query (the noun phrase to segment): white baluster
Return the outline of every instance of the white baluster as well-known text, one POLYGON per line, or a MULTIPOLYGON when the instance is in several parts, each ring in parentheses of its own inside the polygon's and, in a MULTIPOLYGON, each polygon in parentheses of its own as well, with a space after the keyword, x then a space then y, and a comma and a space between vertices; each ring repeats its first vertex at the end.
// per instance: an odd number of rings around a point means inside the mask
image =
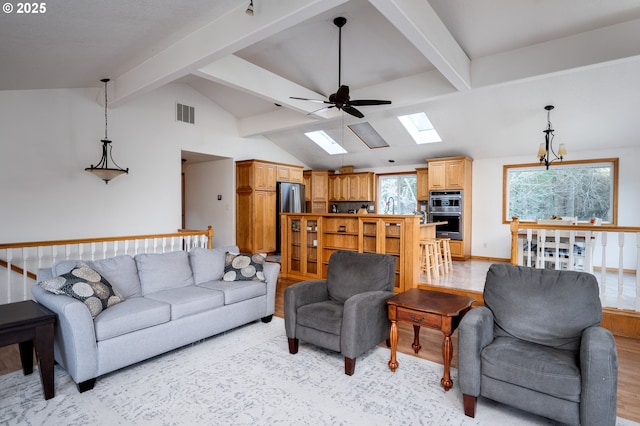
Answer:
POLYGON ((124 254, 129 254, 129 240, 125 240, 124 245, 124 254))
POLYGON ((585 255, 584 271, 591 273, 593 273, 592 256, 592 247, 593 243, 592 238, 594 238, 595 233, 590 232, 592 231, 587 231, 585 235, 585 250, 584 257, 585 255))
POLYGON ((70 260, 71 251, 71 247, 68 243, 66 246, 65 244, 65 254, 66 260, 70 260))
POLYGON ((102 259, 105 259, 107 256, 108 243, 105 240, 102 245, 102 259))
POLYGON ((28 278, 27 273, 28 275, 28 269, 27 262, 29 254, 28 253, 28 248, 23 248, 22 252, 23 262, 23 300, 27 300, 29 299, 28 292, 28 284, 27 280, 28 278))
POLYGON ((37 249, 36 255, 38 259, 37 268, 41 268, 42 266, 43 248, 42 246, 38 246, 37 249))
POLYGON ((635 292, 636 296, 635 301, 635 305, 634 307, 635 311, 640 311, 640 274, 638 271, 638 265, 640 265, 640 233, 636 233, 636 251, 637 255, 636 264, 636 283, 635 292))
POLYGON ((117 240, 113 242, 113 255, 114 257, 118 255, 119 240, 118 242, 117 240))
POLYGON ((601 263, 601 300, 603 301, 603 305, 606 305, 606 285, 607 287, 606 278, 606 264, 607 266, 606 257, 606 249, 608 234, 608 232, 603 232, 601 239, 602 254, 601 263))
POLYGON ((567 269, 571 270, 575 270, 574 248, 575 246, 575 231, 570 231, 569 234, 569 260, 567 269))
POLYGON ((560 251, 560 231, 556 229, 554 232, 555 248, 555 257, 554 255, 555 263, 555 269, 558 270, 560 269, 560 255, 559 257, 560 251))
POLYGON ((545 253, 546 229, 538 230, 539 234, 538 239, 538 246, 537 250, 538 254, 537 259, 537 268, 541 269, 545 269, 545 261, 544 259, 545 253))
POLYGON ((623 304, 622 298, 623 294, 624 268, 623 256, 624 246, 624 232, 619 232, 618 235, 619 255, 618 264, 618 290, 616 307, 622 310, 623 304))
POLYGON ((7 269, 6 267, 7 275, 7 302, 10 303, 12 302, 12 290, 11 279, 12 269, 11 271, 13 257, 12 253, 12 249, 7 249, 7 269))
POLYGON ((532 229, 527 229, 527 235, 526 239, 527 243, 527 258, 526 265, 527 267, 531 267, 532 249, 532 229))
POLYGON ((96 244, 97 243, 93 242, 90 244, 91 258, 92 261, 95 260, 96 244))

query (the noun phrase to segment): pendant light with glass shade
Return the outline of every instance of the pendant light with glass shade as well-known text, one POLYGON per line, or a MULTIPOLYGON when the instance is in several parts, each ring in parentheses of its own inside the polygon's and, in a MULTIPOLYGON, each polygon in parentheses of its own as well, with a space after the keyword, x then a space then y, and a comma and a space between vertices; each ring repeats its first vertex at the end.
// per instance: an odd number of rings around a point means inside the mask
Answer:
POLYGON ((100 81, 104 83, 104 88, 105 126, 105 132, 104 139, 101 140, 102 144, 102 156, 99 162, 94 167, 93 163, 90 167, 85 168, 85 171, 92 173, 101 179, 107 184, 114 178, 123 174, 128 174, 129 168, 123 169, 113 160, 112 153, 112 141, 108 139, 107 128, 108 123, 107 116, 108 103, 107 92, 107 83, 111 80, 107 79, 103 79, 100 81), (109 160, 110 159, 115 167, 109 167, 109 160))
POLYGON ((559 144, 557 154, 553 149, 553 145, 554 131, 551 127, 550 116, 550 112, 554 109, 554 105, 548 105, 544 107, 547 112, 547 119, 548 123, 547 128, 543 132, 545 135, 545 142, 540 144, 537 155, 539 159, 539 161, 545 165, 547 170, 552 162, 558 160, 562 161, 564 156, 567 154, 566 148, 564 144, 559 144), (553 158, 550 156, 553 155, 553 158))

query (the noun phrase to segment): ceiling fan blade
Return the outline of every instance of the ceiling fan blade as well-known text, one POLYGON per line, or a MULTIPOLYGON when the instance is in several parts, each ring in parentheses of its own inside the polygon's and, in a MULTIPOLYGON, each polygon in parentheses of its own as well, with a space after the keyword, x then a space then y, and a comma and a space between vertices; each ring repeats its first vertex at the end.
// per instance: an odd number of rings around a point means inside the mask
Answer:
POLYGON ((353 107, 349 105, 345 105, 347 106, 343 106, 342 110, 358 118, 363 118, 364 116, 360 111, 353 107))
POLYGON ((324 107, 313 111, 308 113, 307 115, 314 115, 318 113, 335 107, 335 105, 329 105, 331 106, 324 107))
POLYGON ((290 97, 290 99, 292 99, 308 101, 320 103, 332 103, 330 102, 325 100, 313 99, 297 97, 290 97))
POLYGON ((350 105, 359 106, 384 105, 391 104, 392 102, 388 100, 352 100, 348 102, 350 105))

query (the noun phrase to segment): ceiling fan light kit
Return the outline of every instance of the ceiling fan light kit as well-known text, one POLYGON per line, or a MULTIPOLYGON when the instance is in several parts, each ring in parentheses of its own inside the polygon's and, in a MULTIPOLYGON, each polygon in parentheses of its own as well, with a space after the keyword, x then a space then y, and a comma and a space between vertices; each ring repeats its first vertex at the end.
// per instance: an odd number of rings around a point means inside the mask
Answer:
POLYGON ((329 96, 327 100, 323 100, 294 97, 289 97, 292 99, 323 103, 329 105, 307 114, 312 115, 331 108, 336 108, 358 118, 362 118, 365 116, 354 106, 362 106, 385 105, 391 104, 390 100, 351 100, 349 93, 349 86, 341 84, 341 74, 342 28, 347 22, 346 18, 342 17, 336 17, 332 22, 337 26, 339 30, 338 69, 338 90, 329 96))

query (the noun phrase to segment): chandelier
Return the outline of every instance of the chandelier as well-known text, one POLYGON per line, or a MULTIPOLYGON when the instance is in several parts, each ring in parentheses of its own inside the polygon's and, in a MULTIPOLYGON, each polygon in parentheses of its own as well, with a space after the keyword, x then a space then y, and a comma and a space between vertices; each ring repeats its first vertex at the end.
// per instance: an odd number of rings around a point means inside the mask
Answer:
POLYGON ((550 117, 550 112, 554 109, 554 105, 548 105, 544 107, 547 112, 547 129, 544 130, 545 136, 545 142, 539 145, 538 153, 539 161, 545 165, 547 170, 552 162, 558 160, 562 161, 564 156, 566 156, 567 152, 564 144, 559 144, 557 153, 554 151, 553 146, 554 131, 551 126, 550 117))
POLYGON ((101 179, 108 185, 109 181, 122 174, 128 174, 128 168, 124 169, 117 165, 112 156, 112 149, 111 142, 108 138, 107 133, 107 126, 108 122, 107 117, 107 108, 108 104, 107 93, 107 84, 110 79, 103 79, 100 81, 104 83, 104 94, 105 100, 104 104, 105 110, 105 132, 104 139, 101 140, 102 144, 102 157, 95 167, 93 164, 89 167, 85 168, 85 171, 92 173, 101 179), (111 161, 115 167, 109 167, 109 158, 111 161))

